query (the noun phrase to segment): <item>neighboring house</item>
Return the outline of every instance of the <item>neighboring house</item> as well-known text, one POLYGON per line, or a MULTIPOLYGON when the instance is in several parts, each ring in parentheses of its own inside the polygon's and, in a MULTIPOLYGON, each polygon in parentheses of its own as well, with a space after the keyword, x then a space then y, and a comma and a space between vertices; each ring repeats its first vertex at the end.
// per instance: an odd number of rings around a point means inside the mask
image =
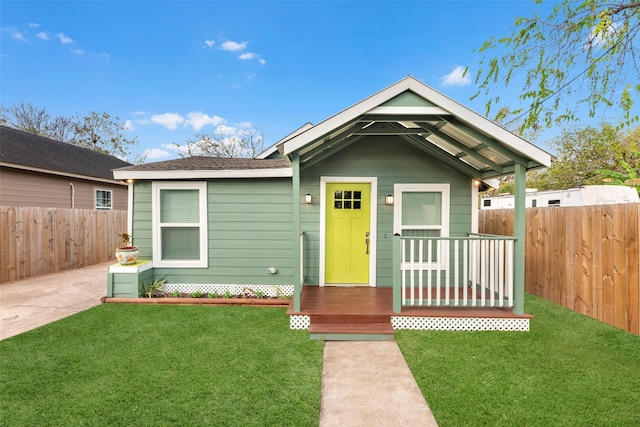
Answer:
MULTIPOLYGON (((143 262, 133 267, 114 267, 109 276, 109 296, 137 296, 139 281, 126 276, 145 278, 167 276, 167 290, 196 291, 224 290, 232 286, 268 290, 276 286, 294 295, 290 311, 292 328, 312 328, 319 321, 311 299, 325 299, 334 291, 364 287, 368 295, 388 295, 393 301, 392 327, 431 329, 528 329, 528 317, 524 315, 524 207, 525 171, 550 165, 552 156, 410 76, 315 125, 305 125, 262 153, 257 159, 229 159, 193 157, 115 169, 116 179, 132 180, 133 202, 130 229, 143 262), (485 180, 513 173, 517 196, 515 238, 477 235, 479 190, 485 180)), ((371 304, 367 298, 355 300, 360 305, 371 304)))
POLYGON ((128 188, 125 182, 115 179, 111 170, 132 165, 127 162, 106 154, 46 138, 0 125, 0 206, 11 206, 69 208, 75 209, 128 210, 128 188))

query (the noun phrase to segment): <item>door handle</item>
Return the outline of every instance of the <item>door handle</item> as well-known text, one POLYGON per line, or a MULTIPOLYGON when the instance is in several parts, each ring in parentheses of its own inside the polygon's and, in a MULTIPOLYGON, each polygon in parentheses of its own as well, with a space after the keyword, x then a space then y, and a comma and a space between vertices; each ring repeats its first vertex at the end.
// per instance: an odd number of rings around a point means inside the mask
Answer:
POLYGON ((366 255, 370 254, 369 253, 369 247, 370 239, 366 238, 368 239, 365 239, 366 245, 366 255))

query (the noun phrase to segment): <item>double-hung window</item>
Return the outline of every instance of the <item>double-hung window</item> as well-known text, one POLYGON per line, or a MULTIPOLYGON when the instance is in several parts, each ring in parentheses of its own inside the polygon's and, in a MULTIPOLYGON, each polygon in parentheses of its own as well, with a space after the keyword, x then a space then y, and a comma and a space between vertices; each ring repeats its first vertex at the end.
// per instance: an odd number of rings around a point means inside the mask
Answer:
MULTIPOLYGON (((394 184, 394 232, 404 237, 420 239, 420 238, 449 237, 449 215, 450 189, 449 184, 394 184)), ((422 262, 432 263, 432 267, 445 268, 446 264, 444 245, 437 240, 424 240, 422 262)), ((417 247, 419 240, 414 240, 414 246, 415 250, 414 261, 419 261, 419 253, 417 247)))
POLYGON ((101 210, 112 210, 112 191, 110 190, 96 189, 95 191, 96 209, 101 210))
POLYGON ((152 186, 153 244, 153 260, 154 266, 163 267, 199 267, 204 268, 208 267, 207 240, 207 182, 154 182, 152 186))

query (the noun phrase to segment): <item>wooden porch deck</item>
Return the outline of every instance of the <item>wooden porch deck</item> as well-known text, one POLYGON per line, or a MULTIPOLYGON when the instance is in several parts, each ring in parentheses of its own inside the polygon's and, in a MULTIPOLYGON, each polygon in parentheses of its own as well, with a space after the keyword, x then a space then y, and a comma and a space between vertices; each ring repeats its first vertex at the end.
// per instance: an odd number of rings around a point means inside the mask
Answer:
MULTIPOLYGON (((403 307, 402 313, 393 313, 392 288, 353 287, 341 286, 329 287, 305 286, 302 293, 300 312, 293 312, 293 300, 290 304, 287 313, 291 316, 310 316, 309 330, 313 339, 356 339, 368 336, 372 339, 393 339, 394 330, 391 324, 391 316, 454 318, 531 318, 530 314, 522 316, 514 314, 511 309, 491 307, 403 307)), ((432 298, 436 297, 434 290, 432 298)))

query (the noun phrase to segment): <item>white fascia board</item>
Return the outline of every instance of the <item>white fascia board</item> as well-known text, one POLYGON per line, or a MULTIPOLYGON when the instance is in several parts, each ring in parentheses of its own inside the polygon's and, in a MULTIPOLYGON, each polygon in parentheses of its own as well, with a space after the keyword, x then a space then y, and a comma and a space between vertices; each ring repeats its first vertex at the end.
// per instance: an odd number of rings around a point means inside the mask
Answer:
POLYGON ((174 180, 187 179, 208 179, 231 178, 285 178, 292 177, 293 173, 291 168, 273 168, 271 169, 224 170, 178 170, 156 171, 114 171, 114 176, 118 179, 146 179, 170 179, 174 180))
POLYGON ((524 157, 531 159, 545 166, 550 166, 552 157, 550 154, 507 130, 496 124, 472 110, 455 101, 441 93, 414 79, 410 80, 410 89, 435 104, 446 110, 459 119, 479 131, 491 136, 506 145, 506 146, 524 157))
POLYGON ((5 162, 0 162, 0 167, 5 167, 15 169, 52 175, 64 177, 84 180, 105 183, 115 185, 122 185, 126 186, 127 184, 122 182, 116 178, 113 180, 85 175, 64 172, 41 168, 35 167, 26 166, 17 164, 5 162))
POLYGON ((309 143, 338 128, 362 115, 410 88, 411 77, 407 77, 402 80, 350 107, 323 121, 311 128, 285 142, 281 151, 284 155, 288 155, 309 143))
POLYGON ((275 143, 270 147, 266 150, 259 154, 256 158, 259 159, 264 159, 276 151, 278 151, 282 144, 286 141, 300 134, 313 127, 313 125, 311 122, 307 122, 307 123, 284 137, 275 143))
POLYGON ((265 159, 269 157, 272 154, 277 151, 277 144, 275 144, 270 147, 262 152, 257 156, 256 155, 256 159, 265 159))

